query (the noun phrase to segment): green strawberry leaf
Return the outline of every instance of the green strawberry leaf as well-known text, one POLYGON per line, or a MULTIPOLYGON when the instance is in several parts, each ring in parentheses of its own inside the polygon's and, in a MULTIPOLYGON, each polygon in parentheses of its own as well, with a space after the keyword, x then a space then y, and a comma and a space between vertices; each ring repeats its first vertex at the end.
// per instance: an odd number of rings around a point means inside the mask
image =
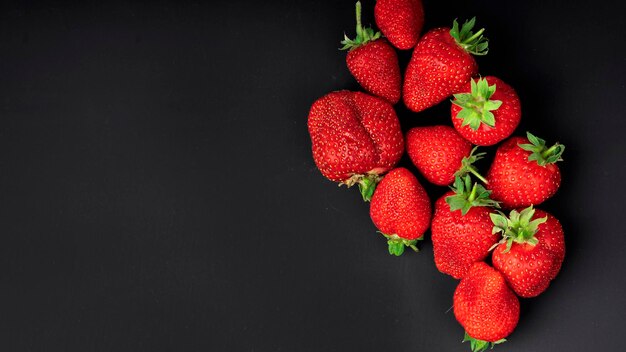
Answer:
POLYGON ((378 183, 382 178, 379 174, 353 174, 350 178, 340 183, 339 182, 339 186, 345 185, 349 188, 357 184, 360 192, 364 201, 366 202, 370 202, 375 190, 378 183))
POLYGON ((475 339, 465 332, 465 336, 462 342, 463 343, 470 341, 470 347, 473 352, 483 352, 487 350, 488 349, 493 349, 494 345, 500 344, 506 342, 506 339, 501 339, 497 341, 493 342, 475 339))
POLYGON ((401 242, 397 242, 392 240, 388 240, 388 248, 389 254, 397 256, 403 255, 405 247, 401 242))
POLYGON ((508 227, 508 220, 506 216, 500 213, 492 213, 491 212, 490 217, 494 225, 492 232, 494 234, 500 232, 505 233, 508 227))
POLYGON ((420 252, 416 245, 418 241, 423 240, 423 236, 417 239, 411 240, 406 239, 401 237, 396 234, 390 234, 392 235, 385 234, 379 231, 380 234, 387 238, 388 250, 390 255, 398 256, 402 255, 407 247, 411 248, 414 252, 420 252))
POLYGON ((369 178, 365 178, 358 184, 359 190, 360 192, 364 201, 367 202, 371 201, 371 199, 373 195, 377 183, 373 180, 369 178))

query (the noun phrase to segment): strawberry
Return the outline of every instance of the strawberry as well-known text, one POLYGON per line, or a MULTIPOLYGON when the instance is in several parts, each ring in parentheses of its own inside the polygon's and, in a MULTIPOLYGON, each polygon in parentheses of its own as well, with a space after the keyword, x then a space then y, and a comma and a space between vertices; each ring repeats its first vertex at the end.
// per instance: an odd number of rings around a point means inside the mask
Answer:
POLYGON ((427 194, 417 179, 409 170, 400 167, 392 170, 384 177, 378 186, 371 200, 370 211, 371 219, 382 235, 388 239, 388 249, 390 254, 400 256, 404 251, 406 245, 417 252, 416 242, 421 240, 430 223, 431 215, 431 204, 427 194))
POLYGON ((557 275, 561 267, 565 254, 564 233, 558 220, 552 215, 531 206, 521 211, 511 210, 509 218, 502 214, 491 214, 494 225, 494 232, 502 232, 503 240, 494 250, 492 257, 494 267, 503 274, 511 288, 521 297, 529 298, 537 296, 547 289, 550 283, 557 275))
POLYGON ((497 203, 489 199, 489 192, 482 186, 476 183, 472 186, 470 176, 466 175, 463 180, 457 176, 453 192, 449 192, 437 200, 435 204, 435 212, 432 222, 431 232, 435 264, 440 272, 450 275, 458 279, 464 277, 473 263, 484 260, 489 254, 490 249, 500 238, 492 233, 492 223, 490 217, 491 207, 498 207, 497 203))
POLYGON ((391 43, 392 45, 401 50, 407 50, 412 48, 417 44, 424 22, 424 13, 421 0, 377 0, 374 11, 376 24, 391 43))
POLYGON ((468 172, 472 173, 485 182, 483 178, 471 164, 482 157, 485 153, 474 154, 475 150, 472 150, 471 144, 462 137, 452 127, 441 125, 437 126, 417 127, 410 129, 406 136, 406 148, 409 156, 413 163, 426 179, 433 184, 445 186, 451 184, 454 180, 455 176, 462 176, 468 172))
POLYGON ((465 277, 461 280, 454 293, 453 302, 454 314, 458 322, 462 325, 466 332, 464 342, 469 340, 472 351, 484 351, 497 344, 505 342, 505 337, 512 333, 518 323, 520 311, 520 304, 518 299, 507 285, 503 276, 497 271, 484 262, 478 262, 473 264, 465 277))
POLYGON ((340 50, 345 50, 349 49, 346 59, 347 66, 350 72, 366 91, 381 97, 394 104, 399 101, 401 93, 401 77, 397 54, 385 39, 380 39, 381 35, 379 31, 375 33, 371 28, 363 28, 361 24, 361 3, 357 0, 356 7, 356 16, 357 20, 356 31, 357 34, 355 39, 350 39, 344 35, 344 40, 340 43, 345 45, 340 50))
POLYGON ((496 77, 489 76, 471 80, 461 89, 460 93, 454 94, 454 100, 452 100, 451 112, 453 125, 460 134, 475 145, 484 146, 494 145, 510 136, 519 124, 521 117, 521 107, 519 99, 514 89, 496 77))
POLYGON ((517 208, 537 205, 554 195, 560 186, 561 174, 556 162, 561 161, 561 156, 565 147, 558 143, 547 149, 544 140, 527 133, 527 138, 513 137, 502 144, 498 149, 487 176, 489 187, 492 191, 492 198, 501 202, 502 206, 508 208, 517 208))
POLYGON ((472 55, 486 55, 488 51, 488 41, 483 36, 484 28, 473 34, 472 29, 475 23, 475 17, 464 23, 460 29, 455 19, 452 29, 446 28, 439 28, 428 31, 416 45, 406 71, 403 89, 404 104, 411 110, 418 112, 435 105, 441 102, 454 93, 458 92, 478 71, 478 67, 472 55))
POLYGON ((394 167, 402 156, 404 145, 399 121, 393 108, 387 101, 361 92, 335 91, 319 99, 312 105, 308 118, 308 128, 312 142, 313 157, 318 168, 329 180, 350 186, 358 184, 364 200, 369 201, 382 174, 394 167))

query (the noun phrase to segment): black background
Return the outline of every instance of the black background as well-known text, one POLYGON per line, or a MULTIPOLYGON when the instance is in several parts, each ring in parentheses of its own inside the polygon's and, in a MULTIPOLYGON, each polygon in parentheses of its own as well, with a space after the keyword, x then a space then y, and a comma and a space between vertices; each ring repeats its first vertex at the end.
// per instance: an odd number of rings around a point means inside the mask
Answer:
MULTIPOLYGON (((422 252, 390 257, 356 191, 341 189, 318 174, 312 159, 305 119, 312 101, 333 89, 359 89, 345 67, 345 54, 337 50, 343 32, 354 35, 353 1, 268 1, 238 1, 134 4, 62 3, 1 5, 0 24, 0 346, 7 351, 470 351, 460 343, 463 332, 449 309, 456 281, 436 271, 429 241, 422 243, 422 252)), ((453 19, 477 15, 479 24, 487 28, 491 52, 478 60, 483 75, 497 75, 516 88, 523 104, 523 122, 517 134, 530 130, 550 141, 565 143, 562 190, 540 207, 555 214, 565 226, 568 253, 561 274, 541 297, 523 301, 520 325, 499 351, 622 351, 626 304, 626 238, 623 223, 626 88, 625 83, 624 17, 617 2, 491 1, 430 1, 425 1, 426 28, 449 25, 453 19)), ((404 130, 419 125, 450 123, 448 102, 416 116, 397 105, 404 130)), ((373 1, 364 1, 364 20, 372 24, 373 1)), ((446 188, 428 187, 433 200, 446 188)), ((400 57, 404 64, 411 55, 405 51, 400 57)))

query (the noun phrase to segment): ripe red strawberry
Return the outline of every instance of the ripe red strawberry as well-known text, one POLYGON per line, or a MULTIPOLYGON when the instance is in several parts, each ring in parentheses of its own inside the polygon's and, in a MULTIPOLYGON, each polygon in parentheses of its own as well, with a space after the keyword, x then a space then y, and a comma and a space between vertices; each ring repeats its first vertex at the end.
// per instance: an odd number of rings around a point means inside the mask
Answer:
POLYGON ((546 147, 544 140, 527 133, 527 138, 513 137, 502 144, 498 149, 487 176, 493 199, 500 201, 502 206, 506 208, 519 208, 539 204, 554 195, 560 186, 561 174, 556 162, 561 161, 561 156, 565 147, 558 143, 549 148, 546 147))
POLYGON ((451 184, 454 180, 455 176, 462 176, 470 172, 485 182, 485 180, 472 165, 475 161, 481 159, 484 153, 475 154, 470 143, 462 137, 452 127, 441 125, 436 126, 418 127, 410 129, 406 136, 406 148, 409 156, 413 163, 426 179, 433 184, 445 186, 451 184))
POLYGON ((510 136, 519 124, 521 117, 521 107, 519 99, 514 89, 496 77, 488 76, 487 77, 471 80, 461 89, 460 93, 454 94, 454 99, 451 106, 452 122, 457 131, 465 138, 477 146, 491 146, 510 136))
POLYGON ((381 97, 394 104, 399 101, 401 93, 401 77, 397 54, 385 39, 379 39, 381 35, 379 31, 375 33, 371 28, 363 28, 361 24, 361 4, 357 0, 356 7, 356 15, 357 19, 356 32, 358 36, 353 40, 344 35, 342 50, 350 49, 346 58, 347 65, 350 72, 366 91, 381 97))
POLYGON ((430 223, 431 215, 431 204, 427 194, 415 176, 408 170, 404 168, 397 168, 390 171, 379 184, 372 198, 370 208, 370 215, 374 224, 387 239, 389 254, 400 256, 404 251, 406 245, 417 251, 416 242, 421 240, 430 223))
POLYGON ((497 203, 489 199, 489 192, 482 186, 476 183, 472 186, 470 176, 468 175, 462 180, 458 176, 455 182, 454 192, 449 192, 437 200, 431 230, 435 264, 440 272, 450 275, 458 279, 464 277, 473 263, 484 260, 489 254, 490 249, 500 238, 492 233, 493 226, 490 217, 493 205, 497 207, 497 203))
POLYGON ((506 342, 505 337, 512 333, 518 323, 520 311, 519 300, 507 285, 502 275, 484 262, 478 262, 472 265, 468 273, 461 281, 455 291, 453 301, 454 314, 458 322, 462 325, 466 332, 464 341, 470 341, 472 352, 484 351, 496 344, 506 342))
POLYGON ((424 22, 424 12, 421 0, 377 0, 374 12, 377 25, 393 46, 401 50, 405 50, 413 48, 417 44, 424 22))
POLYGON ((431 30, 424 35, 415 48, 405 74, 405 79, 403 89, 403 96, 406 106, 413 111, 418 112, 435 105, 457 92, 478 72, 478 67, 472 55, 485 55, 488 51, 488 40, 482 36, 484 28, 475 33, 471 31, 475 23, 475 17, 464 23, 460 29, 455 19, 452 29, 446 28, 439 28, 431 30))
POLYGON ((324 176, 333 181, 350 186, 358 184, 364 199, 369 200, 381 175, 394 167, 402 156, 404 146, 402 133, 398 119, 392 106, 383 99, 359 92, 339 91, 330 93, 314 102, 308 115, 308 129, 311 137, 313 156, 317 166, 324 176))
POLYGON ((494 225, 494 232, 501 232, 504 237, 502 243, 495 248, 492 257, 494 267, 503 274, 511 288, 521 297, 535 297, 547 289, 552 279, 556 277, 561 267, 565 254, 564 233, 558 220, 552 215, 531 206, 521 211, 512 210, 508 218, 501 214, 491 214, 494 225))

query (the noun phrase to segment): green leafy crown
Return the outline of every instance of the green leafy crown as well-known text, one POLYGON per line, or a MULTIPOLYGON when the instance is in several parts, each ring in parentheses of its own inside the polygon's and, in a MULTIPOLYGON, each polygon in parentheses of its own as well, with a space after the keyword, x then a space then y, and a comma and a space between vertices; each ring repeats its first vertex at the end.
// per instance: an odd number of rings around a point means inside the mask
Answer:
POLYGON ((376 32, 371 28, 363 28, 361 21, 361 5, 360 1, 356 1, 356 39, 349 39, 345 33, 344 38, 340 43, 344 45, 339 50, 352 50, 361 46, 369 42, 374 41, 380 38, 382 33, 376 32))
POLYGON ((459 210, 459 208, 464 216, 473 206, 486 206, 499 208, 499 203, 489 198, 491 191, 487 190, 481 185, 477 183, 472 184, 471 176, 467 175, 463 178, 459 177, 455 178, 454 186, 450 188, 456 193, 445 198, 446 203, 450 206, 451 211, 459 210))
POLYGON ((499 100, 490 100, 496 89, 496 84, 490 86, 485 78, 480 78, 476 81, 471 79, 471 89, 470 93, 465 93, 453 94, 455 99, 451 102, 463 109, 457 114, 456 118, 463 119, 462 126, 469 125, 472 130, 477 130, 480 126, 482 122, 491 127, 495 127, 495 118, 492 111, 497 110, 503 102, 499 100))
POLYGON ((563 144, 556 143, 548 149, 546 146, 546 141, 535 136, 529 132, 527 132, 527 138, 531 144, 519 144, 519 147, 531 153, 528 158, 529 161, 536 161, 541 166, 558 162, 563 160, 561 157, 565 147, 563 144))
POLYGON ((482 35, 486 29, 482 28, 475 33, 471 32, 475 24, 475 16, 471 20, 465 21, 459 31, 459 25, 456 19, 454 20, 452 29, 450 30, 450 34, 463 49, 468 52, 480 56, 488 54, 488 39, 482 35))
POLYGON ((532 205, 519 212, 516 210, 512 210, 508 217, 501 212, 489 214, 494 225, 492 232, 494 234, 501 233, 503 237, 501 243, 507 242, 505 253, 509 251, 513 242, 520 243, 527 243, 533 245, 537 245, 538 241, 535 237, 539 225, 544 223, 547 221, 547 217, 540 218, 532 220, 535 210, 532 205))
POLYGON ((417 242, 424 239, 423 236, 419 238, 412 240, 405 239, 400 237, 396 234, 385 234, 379 231, 379 233, 383 235, 387 239, 388 247, 388 251, 390 255, 401 256, 404 252, 406 247, 410 248, 416 252, 420 251, 417 246, 417 242))
POLYGON ((469 336, 466 331, 463 341, 462 340, 463 343, 469 341, 470 343, 471 350, 474 352, 482 352, 494 347, 495 345, 503 343, 507 341, 506 339, 501 339, 497 341, 493 342, 492 342, 481 340, 476 339, 470 336, 469 336))

